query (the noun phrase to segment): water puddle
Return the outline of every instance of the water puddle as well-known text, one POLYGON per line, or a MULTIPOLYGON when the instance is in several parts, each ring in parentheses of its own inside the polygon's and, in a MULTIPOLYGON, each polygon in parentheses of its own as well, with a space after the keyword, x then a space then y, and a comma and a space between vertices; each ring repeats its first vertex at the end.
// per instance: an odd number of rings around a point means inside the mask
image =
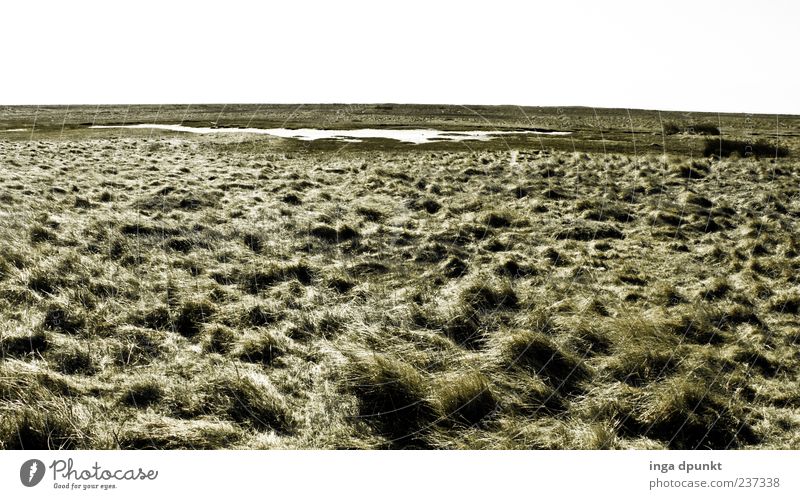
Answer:
POLYGON ((134 125, 96 125, 88 127, 96 129, 111 128, 152 129, 202 134, 242 133, 266 135, 310 141, 324 139, 338 140, 345 142, 361 142, 365 139, 388 139, 417 144, 444 141, 488 140, 505 135, 522 135, 526 134, 541 135, 568 135, 572 132, 557 131, 515 130, 493 131, 489 130, 471 131, 446 131, 431 129, 374 129, 366 128, 362 129, 342 130, 302 128, 298 129, 276 128, 265 129, 255 128, 227 128, 193 127, 179 125, 157 124, 136 124, 134 125))

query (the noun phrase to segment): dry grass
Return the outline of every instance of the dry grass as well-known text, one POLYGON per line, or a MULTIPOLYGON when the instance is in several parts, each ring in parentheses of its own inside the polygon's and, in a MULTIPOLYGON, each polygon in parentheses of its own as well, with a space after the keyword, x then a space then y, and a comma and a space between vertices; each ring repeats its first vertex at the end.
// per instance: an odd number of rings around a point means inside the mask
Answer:
POLYGON ((0 416, 0 448, 797 448, 800 404, 797 271, 800 267, 796 163, 732 157, 714 161, 694 157, 516 151, 512 165, 508 151, 453 151, 285 152, 278 141, 259 139, 240 149, 235 139, 167 135, 150 138, 0 141, 0 416))

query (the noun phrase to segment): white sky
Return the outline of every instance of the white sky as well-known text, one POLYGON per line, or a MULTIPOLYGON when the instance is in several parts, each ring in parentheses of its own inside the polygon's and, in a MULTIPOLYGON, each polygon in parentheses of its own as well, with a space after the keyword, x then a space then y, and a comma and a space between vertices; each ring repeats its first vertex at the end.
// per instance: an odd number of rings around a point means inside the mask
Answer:
POLYGON ((437 2, 413 0, 391 2, 317 1, 246 2, 235 0, 213 2, 127 1, 27 1, 0 3, 0 104, 194 103, 245 102, 284 103, 353 102, 556 105, 800 114, 798 54, 800 47, 800 7, 796 1, 581 1, 515 2, 499 0, 437 2))

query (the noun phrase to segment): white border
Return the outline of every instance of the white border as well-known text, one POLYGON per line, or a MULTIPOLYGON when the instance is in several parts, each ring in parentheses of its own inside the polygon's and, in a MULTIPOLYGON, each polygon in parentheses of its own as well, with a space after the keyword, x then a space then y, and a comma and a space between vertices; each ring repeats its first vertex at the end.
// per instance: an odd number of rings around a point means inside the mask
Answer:
POLYGON ((800 114, 796 49, 800 44, 800 4, 794 1, 692 0, 529 1, 411 0, 390 3, 358 0, 271 2, 138 0, 134 2, 32 0, 23 2, 5 2, 0 6, 2 61, 0 104, 263 103, 353 103, 506 104, 544 106, 583 106, 779 114, 800 114))
MULTIPOLYGON (((432 497, 462 498, 545 497, 596 497, 635 498, 650 497, 729 498, 736 497, 798 497, 800 486, 796 473, 800 459, 797 453, 781 451, 760 451, 756 454, 739 451, 481 451, 445 452, 403 451, 216 451, 139 451, 121 452, 83 451, 9 451, 0 453, 0 491, 4 497, 29 498, 60 496, 81 497, 92 496, 140 499, 148 494, 160 497, 275 497, 375 497, 387 498, 432 497), (48 469, 42 482, 34 488, 24 488, 19 479, 20 465, 34 457, 47 465, 54 459, 74 459, 75 469, 90 469, 96 461, 103 469, 154 469, 160 473, 155 481, 117 482, 116 490, 55 490, 52 472, 48 469), (650 480, 732 480, 738 477, 779 477, 780 488, 674 488, 650 489, 650 480), (693 464, 721 462, 722 470, 687 473, 678 469, 682 461, 693 464), (676 469, 667 473, 650 470, 650 461, 661 464, 673 463, 676 469)), ((90 480, 78 483, 109 483, 90 480)))

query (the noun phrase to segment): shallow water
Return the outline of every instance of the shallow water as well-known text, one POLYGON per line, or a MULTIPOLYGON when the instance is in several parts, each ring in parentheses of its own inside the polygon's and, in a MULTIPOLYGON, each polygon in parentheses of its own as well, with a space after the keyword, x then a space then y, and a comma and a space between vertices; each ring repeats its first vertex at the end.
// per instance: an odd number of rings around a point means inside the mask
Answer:
POLYGON ((226 128, 192 127, 180 125, 156 124, 137 124, 135 125, 96 125, 89 128, 113 128, 154 129, 202 134, 239 133, 245 133, 267 135, 284 138, 291 138, 310 141, 322 139, 331 139, 346 142, 360 142, 364 139, 375 138, 382 138, 417 144, 440 141, 488 140, 504 135, 532 134, 537 135, 568 135, 572 132, 523 130, 519 131, 493 131, 489 130, 473 131, 447 131, 431 129, 372 129, 368 128, 348 130, 314 129, 308 128, 295 129, 279 128, 262 129, 258 128, 226 128))

